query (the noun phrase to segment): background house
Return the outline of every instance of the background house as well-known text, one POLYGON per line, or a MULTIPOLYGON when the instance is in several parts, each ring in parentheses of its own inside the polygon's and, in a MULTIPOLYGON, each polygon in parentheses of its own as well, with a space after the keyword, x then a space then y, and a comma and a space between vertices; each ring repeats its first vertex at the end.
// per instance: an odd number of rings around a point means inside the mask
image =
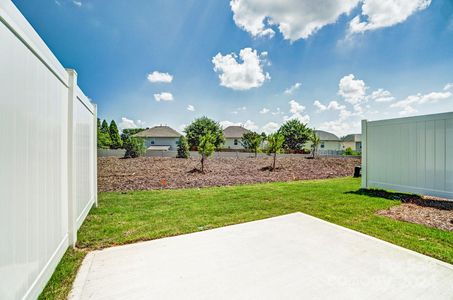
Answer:
POLYGON ((244 149, 244 148, 241 143, 241 139, 242 139, 244 133, 251 132, 248 130, 241 126, 229 126, 223 130, 223 134, 225 139, 225 142, 223 146, 224 149, 244 149))
POLYGON ((183 135, 175 130, 168 126, 164 126, 156 126, 140 132, 132 136, 144 139, 145 147, 149 150, 177 150, 177 140, 183 135))
POLYGON ((320 130, 315 130, 315 133, 319 136, 320 140, 320 144, 318 148, 320 150, 333 150, 337 151, 341 150, 341 141, 339 137, 332 133, 320 130))
POLYGON ((354 151, 360 152, 362 151, 361 134, 349 134, 341 139, 341 146, 342 150, 344 150, 348 148, 350 148, 354 151))

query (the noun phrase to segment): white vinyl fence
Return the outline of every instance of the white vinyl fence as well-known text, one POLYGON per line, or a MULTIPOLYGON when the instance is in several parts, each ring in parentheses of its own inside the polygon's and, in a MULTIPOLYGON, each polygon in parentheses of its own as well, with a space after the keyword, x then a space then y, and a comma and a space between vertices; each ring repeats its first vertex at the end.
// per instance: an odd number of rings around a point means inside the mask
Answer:
POLYGON ((453 113, 443 113, 439 114, 370 122, 362 121, 362 143, 363 148, 362 155, 362 188, 381 188, 453 199, 453 113))
POLYGON ((28 22, 9 0, 0 0, 0 207, 0 299, 35 299, 44 287, 67 248, 75 243, 77 231, 90 209, 97 201, 96 160, 96 108, 77 86, 77 74, 71 70, 65 70, 28 22))

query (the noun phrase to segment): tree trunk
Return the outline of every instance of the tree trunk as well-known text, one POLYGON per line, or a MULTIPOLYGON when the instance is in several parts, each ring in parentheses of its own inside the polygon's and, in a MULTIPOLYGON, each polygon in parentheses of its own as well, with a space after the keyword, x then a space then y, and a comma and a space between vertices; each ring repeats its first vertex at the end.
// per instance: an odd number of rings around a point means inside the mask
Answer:
POLYGON ((201 172, 204 173, 204 155, 202 155, 201 162, 201 172))
POLYGON ((257 158, 257 150, 255 150, 255 158, 257 158))
POLYGON ((275 169, 276 163, 276 151, 274 154, 273 160, 272 171, 276 170, 275 169))

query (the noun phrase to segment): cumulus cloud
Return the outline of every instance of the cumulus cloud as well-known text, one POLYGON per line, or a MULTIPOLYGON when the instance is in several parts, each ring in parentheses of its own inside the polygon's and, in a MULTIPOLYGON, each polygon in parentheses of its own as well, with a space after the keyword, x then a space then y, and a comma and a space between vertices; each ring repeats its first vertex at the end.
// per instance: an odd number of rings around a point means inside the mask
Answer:
POLYGON ((449 91, 447 90, 453 89, 453 83, 449 83, 445 85, 443 89, 445 91, 449 91))
POLYGON ((127 129, 142 128, 146 128, 147 126, 146 122, 144 122, 140 120, 135 121, 127 118, 126 117, 122 117, 120 122, 118 124, 118 128, 121 130, 127 129))
POLYGON ((263 108, 258 112, 261 114, 267 114, 270 110, 267 108, 263 108))
POLYGON ((72 2, 75 6, 80 7, 84 4, 80 1, 73 0, 72 2))
POLYGON ((344 109, 339 111, 338 118, 335 120, 322 123, 319 129, 334 133, 339 136, 341 136, 352 133, 356 133, 360 132, 360 121, 357 117, 357 115, 348 110, 344 109))
POLYGON ((274 28, 278 28, 286 40, 294 41, 307 38, 326 25, 335 23, 342 14, 348 14, 359 2, 359 0, 320 0, 316 1, 308 0, 232 0, 230 4, 233 14, 234 20, 237 26, 248 32, 254 37, 267 36, 272 37, 275 33, 274 28))
POLYGON ((369 99, 373 100, 376 102, 390 102, 394 100, 396 99, 394 98, 390 92, 381 88, 380 89, 373 91, 369 97, 369 99))
POLYGON ((345 106, 340 104, 336 101, 332 101, 330 102, 326 105, 322 104, 320 101, 316 100, 317 101, 314 101, 313 105, 318 108, 319 113, 320 112, 328 110, 340 110, 345 109, 345 106))
POLYGON ((291 120, 296 119, 303 123, 308 123, 310 120, 310 116, 306 114, 301 114, 305 111, 306 107, 294 100, 289 101, 290 108, 289 112, 292 114, 283 117, 284 121, 288 121, 291 120))
POLYGON ((173 101, 174 99, 173 95, 171 93, 165 92, 161 92, 163 93, 155 94, 154 95, 155 101, 159 102, 162 101, 173 101))
POLYGON ((223 55, 219 53, 211 60, 214 65, 214 71, 219 73, 220 85, 235 90, 246 90, 262 86, 266 80, 270 80, 270 75, 262 69, 266 61, 267 51, 260 54, 257 51, 250 48, 244 48, 239 52, 239 57, 234 53, 223 55))
POLYGON ((173 79, 173 76, 168 73, 164 73, 157 71, 155 71, 147 75, 147 77, 148 81, 152 83, 171 83, 173 79))
POLYGON ((231 126, 241 126, 247 129, 252 131, 256 131, 259 127, 256 124, 256 123, 251 120, 247 120, 246 122, 242 123, 238 122, 224 121, 219 122, 220 126, 223 128, 225 128, 231 126))
POLYGON ((432 92, 427 94, 423 94, 419 93, 415 95, 410 95, 405 99, 397 102, 390 105, 390 107, 403 109, 400 112, 401 115, 409 115, 417 112, 418 111, 414 106, 418 105, 435 103, 440 101, 452 98, 453 94, 447 90, 443 92, 432 92))
POLYGON ((285 94, 291 95, 292 94, 299 89, 300 89, 301 85, 301 83, 297 82, 299 83, 296 83, 284 91, 284 95, 285 94))
POLYGON ((187 108, 188 111, 194 112, 195 110, 194 106, 192 105, 188 105, 187 108))
POLYGON ((275 111, 274 111, 270 113, 274 116, 284 114, 278 106, 275 111))
POLYGON ((280 127, 278 123, 272 122, 270 122, 266 124, 261 128, 261 131, 267 133, 265 134, 270 134, 276 132, 279 128, 280 127))
POLYGON ((365 98, 366 91, 368 87, 365 84, 364 80, 355 79, 355 76, 352 74, 348 74, 350 75, 345 76, 340 80, 339 85, 339 89, 338 94, 344 98, 348 102, 353 105, 360 104, 365 98))
POLYGON ((417 12, 426 9, 431 4, 431 0, 389 0, 385 1, 381 0, 363 0, 362 11, 361 15, 354 18, 350 23, 350 30, 352 33, 357 32, 364 32, 368 30, 373 30, 385 27, 393 26, 393 25, 404 22, 408 17, 417 12))

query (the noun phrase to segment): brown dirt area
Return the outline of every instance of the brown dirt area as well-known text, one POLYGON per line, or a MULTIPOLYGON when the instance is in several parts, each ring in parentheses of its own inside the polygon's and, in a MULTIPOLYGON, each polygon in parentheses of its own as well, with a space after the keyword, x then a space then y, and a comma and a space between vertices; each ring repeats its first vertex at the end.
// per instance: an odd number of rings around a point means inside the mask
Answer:
POLYGON ((390 209, 378 212, 379 215, 387 216, 397 220, 420 224, 440 229, 449 231, 453 231, 453 210, 444 210, 436 208, 430 207, 425 207, 410 203, 404 203, 401 205, 392 207, 390 209))
POLYGON ((201 165, 198 159, 185 159, 150 157, 144 157, 133 159, 124 159, 113 157, 99 157, 98 162, 98 187, 100 192, 113 191, 145 190, 166 188, 168 189, 233 185, 268 182, 278 182, 300 180, 330 178, 348 176, 352 176, 354 167, 361 164, 359 158, 322 158, 310 159, 301 156, 297 157, 277 157, 277 169, 273 172, 264 169, 272 163, 272 157, 244 158, 210 158, 205 165, 206 173, 192 172, 201 165))

